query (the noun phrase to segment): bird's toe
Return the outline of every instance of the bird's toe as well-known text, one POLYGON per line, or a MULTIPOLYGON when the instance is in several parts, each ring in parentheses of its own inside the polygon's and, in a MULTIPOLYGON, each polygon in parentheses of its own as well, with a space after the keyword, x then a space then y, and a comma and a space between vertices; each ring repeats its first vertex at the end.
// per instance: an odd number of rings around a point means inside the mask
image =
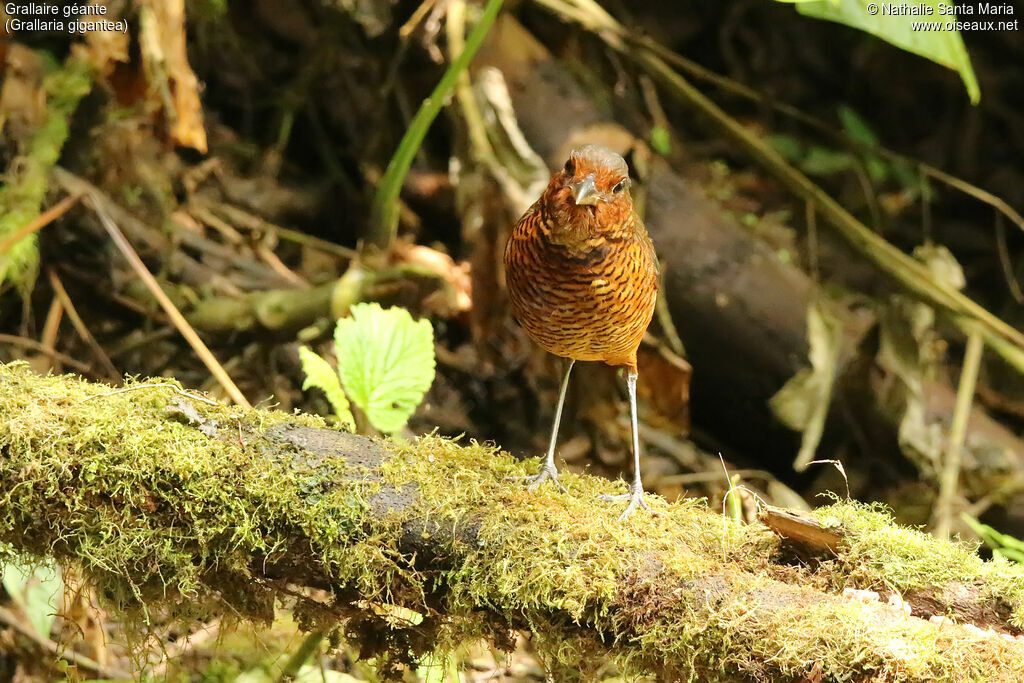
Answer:
POLYGON ((538 489, 545 481, 550 480, 558 487, 560 491, 565 492, 567 488, 559 481, 557 470, 553 467, 545 465, 537 474, 531 475, 510 477, 511 480, 515 480, 524 481, 527 485, 527 490, 534 491, 538 489))
POLYGON ((644 494, 642 490, 632 490, 628 493, 622 494, 610 494, 598 496, 598 499, 605 502, 628 501, 626 508, 618 518, 618 521, 623 521, 630 517, 635 510, 640 507, 655 515, 644 497, 644 494))

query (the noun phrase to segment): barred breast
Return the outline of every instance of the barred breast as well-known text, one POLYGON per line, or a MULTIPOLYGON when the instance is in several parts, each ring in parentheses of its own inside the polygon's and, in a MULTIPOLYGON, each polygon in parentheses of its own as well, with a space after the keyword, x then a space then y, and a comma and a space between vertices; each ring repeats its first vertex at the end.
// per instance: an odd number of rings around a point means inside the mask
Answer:
POLYGON ((569 249, 551 240, 551 232, 535 206, 519 220, 506 247, 505 256, 506 275, 513 314, 532 339, 550 353, 575 360, 602 361, 610 365, 636 369, 636 352, 653 315, 658 287, 657 261, 653 246, 640 219, 633 214, 627 224, 586 240, 584 248, 569 249))

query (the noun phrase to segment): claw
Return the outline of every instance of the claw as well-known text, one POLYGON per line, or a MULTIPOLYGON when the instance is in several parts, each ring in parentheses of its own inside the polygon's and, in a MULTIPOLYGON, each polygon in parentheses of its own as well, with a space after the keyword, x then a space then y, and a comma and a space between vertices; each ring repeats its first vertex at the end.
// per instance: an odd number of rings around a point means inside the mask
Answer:
POLYGON ((559 480, 556 468, 550 465, 544 465, 540 471, 536 475, 518 476, 509 477, 512 480, 523 480, 528 482, 527 490, 534 491, 545 481, 551 479, 561 492, 566 492, 567 490, 559 480))
POLYGON ((642 507, 653 515, 654 513, 644 498, 643 489, 633 489, 632 486, 630 492, 625 494, 609 495, 602 495, 598 497, 600 501, 610 502, 624 500, 628 500, 627 507, 618 518, 619 523, 626 520, 633 512, 637 507, 642 507))

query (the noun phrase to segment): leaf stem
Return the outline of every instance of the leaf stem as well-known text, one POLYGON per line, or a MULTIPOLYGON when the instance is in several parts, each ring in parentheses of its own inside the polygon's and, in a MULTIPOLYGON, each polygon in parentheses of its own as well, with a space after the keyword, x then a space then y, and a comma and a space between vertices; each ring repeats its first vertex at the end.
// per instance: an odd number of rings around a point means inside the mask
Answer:
POLYGON ((369 242, 383 249, 389 249, 397 234, 399 211, 398 199, 401 189, 414 157, 431 125, 451 94, 461 73, 468 67, 494 22, 504 0, 488 0, 483 13, 466 40, 465 49, 455 57, 429 97, 422 102, 418 111, 403 137, 378 186, 373 202, 370 230, 368 236, 369 242))

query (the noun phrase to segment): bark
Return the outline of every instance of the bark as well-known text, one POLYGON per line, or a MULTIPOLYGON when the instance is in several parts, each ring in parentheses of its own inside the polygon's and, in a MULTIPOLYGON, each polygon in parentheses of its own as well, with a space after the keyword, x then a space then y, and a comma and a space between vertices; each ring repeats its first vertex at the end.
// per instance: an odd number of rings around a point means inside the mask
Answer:
POLYGON ((832 530, 832 550, 806 546, 798 556, 763 524, 735 525, 695 500, 669 504, 652 496, 653 515, 639 513, 619 524, 616 509, 594 498, 619 486, 589 475, 563 475, 567 493, 548 488, 533 493, 507 478, 535 468, 494 449, 427 436, 405 445, 337 432, 308 416, 224 407, 161 379, 114 389, 68 377, 38 377, 20 362, 0 367, 0 539, 19 552, 76 564, 106 600, 146 623, 221 611, 251 619, 270 619, 278 601, 293 602, 302 623, 324 631, 337 627, 367 654, 392 663, 482 637, 508 648, 510 629, 526 630, 557 680, 589 679, 612 664, 628 675, 651 675, 661 680, 1020 680, 1024 673, 1024 644, 1015 638, 1024 622, 1024 573, 1005 563, 984 563, 970 550, 894 526, 883 513, 853 504, 836 505, 815 514, 815 522, 832 530), (844 588, 891 592, 886 603, 843 592, 844 588), (951 618, 939 626, 924 619, 939 612, 951 618), (422 622, 395 611, 396 606, 419 612, 422 622), (955 626, 955 620, 975 620, 977 627, 955 626), (895 598, 914 595, 908 606, 895 598))

